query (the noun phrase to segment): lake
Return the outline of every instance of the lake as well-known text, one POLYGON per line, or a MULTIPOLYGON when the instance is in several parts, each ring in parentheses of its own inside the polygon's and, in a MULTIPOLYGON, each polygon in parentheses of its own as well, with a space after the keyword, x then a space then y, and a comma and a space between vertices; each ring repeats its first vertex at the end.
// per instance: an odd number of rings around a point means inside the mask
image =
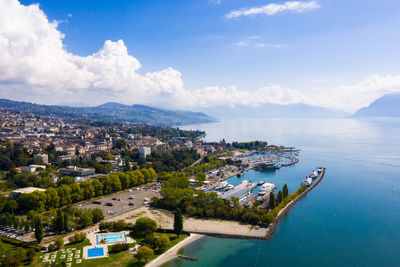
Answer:
POLYGON ((301 150, 298 164, 271 172, 263 172, 249 171, 240 179, 273 181, 279 189, 286 182, 291 192, 299 186, 301 180, 313 169, 319 165, 327 168, 326 174, 322 182, 294 207, 279 225, 272 240, 268 241, 240 240, 205 237, 184 248, 184 254, 197 257, 199 261, 174 260, 164 266, 348 266, 400 266, 400 119, 298 119, 275 118, 273 119, 249 119, 227 120, 216 123, 184 126, 180 128, 206 130, 206 141, 218 141, 224 138, 227 142, 236 141, 265 140, 271 144, 293 146, 301 150))

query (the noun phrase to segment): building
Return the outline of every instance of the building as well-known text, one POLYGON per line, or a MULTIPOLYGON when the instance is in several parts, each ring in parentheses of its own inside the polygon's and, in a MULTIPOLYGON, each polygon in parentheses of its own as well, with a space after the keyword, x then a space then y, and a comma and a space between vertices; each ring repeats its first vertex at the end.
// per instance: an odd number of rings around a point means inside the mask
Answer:
POLYGON ((63 176, 79 177, 83 177, 95 174, 95 170, 93 169, 85 168, 81 168, 74 166, 68 166, 67 168, 63 168, 59 169, 60 174, 63 176))
POLYGON ((9 194, 9 198, 12 199, 16 199, 20 194, 31 193, 35 191, 39 191, 43 192, 46 191, 46 190, 42 188, 32 187, 26 187, 24 188, 20 188, 13 191, 9 194))
POLYGON ((141 147, 139 150, 139 152, 141 156, 146 158, 147 156, 151 154, 151 148, 149 147, 141 147))
POLYGON ((39 163, 48 164, 48 155, 46 154, 38 154, 34 155, 34 158, 36 158, 41 162, 39 163))
POLYGON ((27 166, 21 166, 16 169, 19 169, 24 172, 35 172, 38 168, 45 169, 46 169, 46 166, 44 165, 31 165, 27 166))

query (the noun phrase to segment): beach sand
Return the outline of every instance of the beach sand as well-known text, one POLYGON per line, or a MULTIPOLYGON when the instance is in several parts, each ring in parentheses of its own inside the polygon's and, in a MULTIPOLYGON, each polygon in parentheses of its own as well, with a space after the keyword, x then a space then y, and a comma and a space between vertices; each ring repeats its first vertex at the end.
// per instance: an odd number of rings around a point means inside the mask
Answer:
POLYGON ((203 235, 197 234, 191 234, 191 235, 168 250, 152 261, 147 264, 146 263, 146 267, 154 267, 163 265, 163 264, 172 260, 177 257, 177 254, 180 249, 194 241, 199 239, 203 237, 203 235))

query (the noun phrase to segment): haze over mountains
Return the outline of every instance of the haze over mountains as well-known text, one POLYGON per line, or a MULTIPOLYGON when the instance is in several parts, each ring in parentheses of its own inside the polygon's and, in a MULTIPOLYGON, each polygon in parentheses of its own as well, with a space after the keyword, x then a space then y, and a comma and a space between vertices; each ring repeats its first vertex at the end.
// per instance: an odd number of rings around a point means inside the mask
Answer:
POLYGON ((34 104, 32 103, 15 101, 4 99, 0 99, 0 107, 22 112, 30 112, 39 115, 48 115, 53 114, 62 117, 73 119, 84 119, 96 121, 115 122, 123 122, 159 124, 170 125, 176 125, 202 123, 217 121, 218 120, 201 112, 195 112, 176 110, 165 110, 142 105, 134 105, 130 106, 112 102, 106 103, 102 105, 93 107, 76 107, 34 104))
POLYGON ((349 115, 345 111, 333 110, 321 107, 308 105, 304 104, 291 104, 287 105, 271 104, 263 104, 256 106, 245 106, 223 107, 217 107, 209 108, 205 110, 208 114, 218 118, 230 118, 234 117, 247 118, 254 118, 277 117, 343 117, 349 115))
POLYGON ((360 109, 354 115, 354 117, 399 117, 400 115, 400 94, 389 94, 383 96, 376 100, 368 106, 360 109))

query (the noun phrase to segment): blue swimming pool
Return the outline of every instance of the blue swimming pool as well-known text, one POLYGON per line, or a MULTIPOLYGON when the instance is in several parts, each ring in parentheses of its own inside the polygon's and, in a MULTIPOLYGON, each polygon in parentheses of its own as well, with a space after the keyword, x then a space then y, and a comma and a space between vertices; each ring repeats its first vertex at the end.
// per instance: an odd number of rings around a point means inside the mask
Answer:
POLYGON ((87 254, 88 258, 95 257, 105 256, 104 255, 104 251, 103 247, 98 247, 100 248, 92 248, 88 249, 87 254))
POLYGON ((101 235, 101 240, 105 240, 104 239, 108 242, 116 242, 117 240, 121 240, 122 238, 122 237, 121 233, 117 233, 115 234, 107 234, 101 235))

